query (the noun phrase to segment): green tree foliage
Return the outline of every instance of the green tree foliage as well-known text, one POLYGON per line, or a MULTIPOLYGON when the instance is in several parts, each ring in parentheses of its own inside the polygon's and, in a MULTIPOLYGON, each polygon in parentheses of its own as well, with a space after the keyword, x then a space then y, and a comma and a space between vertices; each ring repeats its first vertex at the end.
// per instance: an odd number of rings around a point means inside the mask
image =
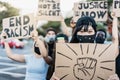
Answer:
POLYGON ((66 18, 65 21, 66 25, 69 26, 70 26, 70 22, 73 17, 69 17, 71 18, 66 18))
POLYGON ((3 8, 2 12, 1 10, 0 13, 0 31, 2 31, 2 19, 9 17, 15 16, 19 15, 19 9, 13 7, 9 4, 5 2, 1 2, 0 0, 0 8, 2 9, 3 8))
POLYGON ((56 21, 49 21, 49 22, 41 27, 43 29, 38 28, 40 29, 37 29, 38 33, 44 36, 45 36, 46 32, 47 29, 50 28, 50 27, 55 29, 57 31, 55 32, 60 32, 60 22, 56 21))
MULTIPOLYGON (((39 34, 40 36, 40 34, 44 36, 45 36, 46 30, 50 27, 54 28, 58 33, 61 32, 60 25, 61 27, 61 22, 57 21, 49 21, 49 22, 41 27, 43 29, 38 28, 40 29, 37 29, 37 30, 39 34)), ((65 21, 66 25, 69 26, 70 26, 70 21, 72 18, 71 16, 70 18, 66 18, 65 21)))
POLYGON ((105 25, 101 22, 97 22, 97 30, 102 29, 106 31, 105 25))
MULTIPOLYGON (((45 35, 45 31, 50 27, 54 28, 57 32, 60 32, 60 22, 55 22, 49 21, 48 23, 42 26, 42 29, 38 29, 39 34, 45 35)), ((70 21, 72 18, 71 16, 70 18, 66 18, 65 21, 65 22, 67 26, 70 26, 70 21)), ((108 2, 108 8, 110 12, 110 8, 112 5, 113 0, 107 0, 108 2)), ((97 29, 104 28, 105 29, 103 25, 99 24, 97 24, 97 29)), ((89 1, 99 1, 97 0, 86 0, 89 1)), ((106 0, 102 0, 100 1, 104 1, 106 0)))

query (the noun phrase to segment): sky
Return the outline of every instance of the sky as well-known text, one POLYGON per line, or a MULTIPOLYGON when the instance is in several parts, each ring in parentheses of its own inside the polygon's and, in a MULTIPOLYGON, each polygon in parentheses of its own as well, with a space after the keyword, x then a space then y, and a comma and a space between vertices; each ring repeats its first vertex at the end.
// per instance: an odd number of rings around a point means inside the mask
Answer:
MULTIPOLYGON (((13 6, 20 9, 20 14, 22 15, 32 13, 36 13, 37 12, 38 0, 0 0, 1 1, 3 2, 7 2, 13 6)), ((60 0, 61 2, 61 6, 60 6, 63 17, 65 17, 69 14, 67 13, 70 13, 71 9, 72 10, 74 2, 81 1, 79 0, 60 0)), ((69 15, 69 16, 73 14, 72 13, 70 14, 69 15)))

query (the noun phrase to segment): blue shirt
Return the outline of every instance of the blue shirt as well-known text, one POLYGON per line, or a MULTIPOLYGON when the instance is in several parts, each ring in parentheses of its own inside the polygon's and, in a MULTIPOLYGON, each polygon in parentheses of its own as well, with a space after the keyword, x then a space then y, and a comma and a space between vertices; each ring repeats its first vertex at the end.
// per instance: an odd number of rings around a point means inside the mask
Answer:
POLYGON ((47 64, 43 58, 44 57, 38 58, 37 58, 33 55, 25 55, 25 60, 27 65, 26 70, 26 75, 25 80, 46 80, 46 77, 49 65, 47 64))

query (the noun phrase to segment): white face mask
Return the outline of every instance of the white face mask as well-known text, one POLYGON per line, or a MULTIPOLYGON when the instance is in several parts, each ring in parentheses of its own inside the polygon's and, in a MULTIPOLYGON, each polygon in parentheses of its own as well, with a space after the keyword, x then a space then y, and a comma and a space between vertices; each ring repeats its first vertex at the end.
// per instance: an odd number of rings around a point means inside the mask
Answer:
POLYGON ((45 40, 48 44, 50 42, 54 42, 55 40, 55 35, 50 35, 45 37, 45 40))

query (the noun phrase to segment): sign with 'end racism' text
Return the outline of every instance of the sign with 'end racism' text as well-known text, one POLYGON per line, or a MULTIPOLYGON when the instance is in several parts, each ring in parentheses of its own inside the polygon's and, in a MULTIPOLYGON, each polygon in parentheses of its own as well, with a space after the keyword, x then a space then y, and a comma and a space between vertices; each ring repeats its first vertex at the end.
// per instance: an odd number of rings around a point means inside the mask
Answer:
POLYGON ((33 14, 28 14, 30 15, 16 16, 3 19, 2 26, 3 24, 3 30, 7 35, 8 38, 21 38, 30 37, 30 33, 35 29, 34 17, 33 14))
POLYGON ((74 6, 74 18, 76 21, 81 17, 85 16, 89 16, 93 18, 97 21, 106 21, 107 19, 107 10, 108 6, 107 1, 91 1, 87 2, 83 2, 75 3, 74 6))

